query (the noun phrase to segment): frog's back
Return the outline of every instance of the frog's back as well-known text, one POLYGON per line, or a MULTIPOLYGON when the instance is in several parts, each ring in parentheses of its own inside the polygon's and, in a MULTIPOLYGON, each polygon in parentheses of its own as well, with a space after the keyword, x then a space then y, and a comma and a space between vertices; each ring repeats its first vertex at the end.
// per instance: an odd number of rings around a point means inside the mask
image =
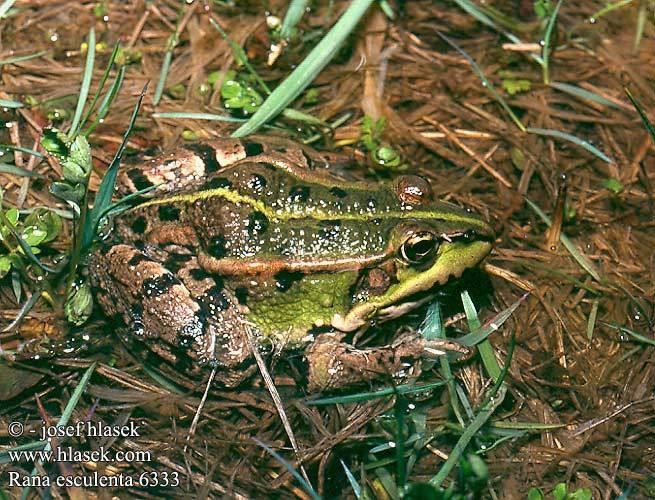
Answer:
MULTIPOLYGON (((267 152, 253 157, 247 156, 223 168, 206 159, 217 157, 219 153, 204 146, 195 156, 189 152, 176 158, 184 158, 189 166, 186 171, 199 168, 196 163, 203 163, 205 179, 194 179, 188 185, 152 199, 122 214, 117 220, 117 231, 121 241, 181 245, 218 259, 271 258, 301 261, 319 258, 330 258, 344 260, 381 256, 387 252, 393 231, 404 221, 413 219, 436 220, 441 212, 452 218, 457 209, 451 205, 432 201, 428 184, 421 178, 407 175, 394 183, 373 183, 348 181, 324 171, 311 171, 312 167, 300 154, 267 152)), ((454 226, 472 217, 462 211, 454 226)), ((260 151, 252 142, 242 150, 260 151)))

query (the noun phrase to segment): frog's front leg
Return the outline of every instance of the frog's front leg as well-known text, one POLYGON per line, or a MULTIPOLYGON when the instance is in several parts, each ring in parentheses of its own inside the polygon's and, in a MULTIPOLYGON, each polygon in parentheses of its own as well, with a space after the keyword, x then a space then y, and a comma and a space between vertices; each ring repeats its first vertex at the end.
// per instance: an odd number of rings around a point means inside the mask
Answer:
POLYGON ((427 341, 419 334, 407 334, 399 337, 389 345, 364 349, 359 349, 343 341, 345 334, 334 332, 320 335, 315 342, 306 349, 305 354, 308 364, 308 390, 312 392, 336 389, 359 383, 401 375, 405 377, 412 368, 416 368, 422 359, 433 358, 445 354, 446 351, 467 352, 466 348, 456 343, 445 340, 427 341))

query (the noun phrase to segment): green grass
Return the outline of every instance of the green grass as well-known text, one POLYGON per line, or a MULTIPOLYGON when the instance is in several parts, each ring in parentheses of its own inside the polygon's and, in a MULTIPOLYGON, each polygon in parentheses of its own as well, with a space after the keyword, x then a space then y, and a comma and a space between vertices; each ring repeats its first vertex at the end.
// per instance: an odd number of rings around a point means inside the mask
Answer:
POLYGON ((553 40, 552 35, 560 8, 563 0, 558 0, 556 6, 548 20, 544 34, 542 52, 542 58, 543 80, 545 84, 550 84, 550 56, 553 50, 551 44, 553 40))
MULTIPOLYGON (((93 362, 87 369, 80 380, 67 403, 56 425, 64 428, 69 422, 74 410, 76 407, 84 392, 96 367, 97 363, 93 362)), ((21 500, 28 500, 30 487, 25 487, 22 491, 21 500)), ((45 451, 49 451, 52 449, 52 445, 50 441, 47 441, 42 449, 45 451)), ((41 464, 36 464, 30 475, 35 476, 38 472, 41 464)), ((9 452, 5 451, 1 455, 9 452)))
POLYGON ((278 87, 276 87, 250 119, 232 134, 233 137, 242 137, 253 133, 274 118, 294 100, 316 77, 337 53, 339 49, 346 39, 353 31, 374 0, 353 0, 337 22, 313 49, 310 53, 278 87))
MULTIPOLYGON (((592 277, 599 283, 603 283, 604 281, 600 273, 588 258, 581 252, 578 249, 568 236, 561 232, 560 240, 564 246, 569 252, 577 263, 592 277)), ((550 227, 552 223, 550 218, 533 202, 530 199, 526 198, 526 202, 530 207, 539 217, 542 221, 550 227)))
POLYGON ((291 0, 288 7, 280 29, 280 37, 284 39, 290 38, 296 26, 300 21, 310 3, 309 0, 291 0))
POLYGON ((96 45, 95 30, 92 28, 89 33, 88 38, 88 44, 87 55, 83 75, 82 83, 80 88, 78 100, 74 115, 69 132, 69 137, 72 138, 76 136, 81 125, 82 116, 88 95, 93 74, 96 45))
POLYGON ((14 56, 0 61, 0 66, 19 63, 33 59, 38 58, 48 53, 47 49, 36 53, 19 56, 14 56))
POLYGON ((173 51, 179 42, 179 37, 177 33, 173 33, 169 38, 166 45, 166 50, 160 71, 160 73, 153 98, 153 105, 157 106, 162 98, 173 55, 173 51))

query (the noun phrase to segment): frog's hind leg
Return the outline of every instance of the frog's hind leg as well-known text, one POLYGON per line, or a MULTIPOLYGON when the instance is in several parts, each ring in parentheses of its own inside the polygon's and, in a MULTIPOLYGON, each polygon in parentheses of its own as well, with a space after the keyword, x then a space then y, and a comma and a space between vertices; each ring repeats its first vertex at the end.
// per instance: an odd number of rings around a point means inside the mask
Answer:
POLYGON ((170 362, 175 363, 181 360, 181 355, 186 354, 198 362, 205 363, 214 360, 215 337, 205 334, 203 314, 199 305, 193 298, 184 284, 161 263, 156 261, 137 248, 129 245, 120 244, 111 247, 106 251, 97 251, 92 255, 90 265, 93 269, 93 285, 96 290, 96 296, 107 315, 115 318, 128 325, 134 334, 146 341, 153 339, 148 345, 152 350, 170 362))
POLYGON ((422 359, 438 357, 449 350, 465 353, 466 349, 450 341, 439 339, 431 341, 425 339, 418 333, 402 335, 388 345, 363 349, 359 349, 343 341, 345 334, 336 332, 321 334, 305 351, 308 367, 308 388, 310 392, 337 389, 364 382, 387 378, 405 379, 410 376, 418 376, 422 359))
POLYGON ((217 373, 217 378, 223 386, 234 387, 238 385, 256 371, 256 365, 252 363, 243 316, 239 310, 238 301, 231 291, 225 287, 221 276, 208 273, 201 268, 196 257, 191 257, 175 270, 176 274, 189 291, 191 295, 200 306, 205 322, 205 329, 206 335, 211 335, 215 340, 215 354, 216 362, 222 368, 217 373))

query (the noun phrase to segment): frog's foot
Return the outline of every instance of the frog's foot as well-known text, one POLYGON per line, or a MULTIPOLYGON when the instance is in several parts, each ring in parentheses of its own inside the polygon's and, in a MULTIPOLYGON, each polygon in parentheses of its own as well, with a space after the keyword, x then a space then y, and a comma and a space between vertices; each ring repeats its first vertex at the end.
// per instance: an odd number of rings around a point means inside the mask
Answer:
POLYGON ((176 275, 184 285, 200 308, 205 324, 206 335, 214 339, 214 352, 212 362, 221 367, 215 376, 223 387, 236 387, 246 380, 256 371, 257 367, 252 360, 241 313, 238 306, 238 301, 232 292, 223 286, 223 280, 218 276, 207 273, 200 266, 196 257, 191 257, 184 261, 176 270, 176 275))
POLYGON ((386 377, 405 378, 420 371, 420 360, 434 358, 450 351, 465 353, 469 351, 462 346, 446 340, 426 340, 419 334, 409 334, 401 336, 386 346, 363 349, 358 349, 342 341, 345 333, 327 333, 319 336, 316 341, 306 349, 305 354, 308 364, 308 388, 310 392, 336 389, 359 383, 386 377))
POLYGON ((93 269, 93 284, 99 301, 109 316, 120 316, 124 324, 128 325, 134 335, 143 339, 153 338, 160 339, 162 343, 148 342, 155 352, 171 363, 181 362, 181 356, 186 354, 198 362, 209 362, 213 359, 216 346, 214 336, 205 334, 203 313, 199 304, 194 300, 186 286, 173 274, 160 263, 148 257, 145 253, 133 246, 121 244, 113 246, 106 252, 94 252, 90 264, 93 269))

